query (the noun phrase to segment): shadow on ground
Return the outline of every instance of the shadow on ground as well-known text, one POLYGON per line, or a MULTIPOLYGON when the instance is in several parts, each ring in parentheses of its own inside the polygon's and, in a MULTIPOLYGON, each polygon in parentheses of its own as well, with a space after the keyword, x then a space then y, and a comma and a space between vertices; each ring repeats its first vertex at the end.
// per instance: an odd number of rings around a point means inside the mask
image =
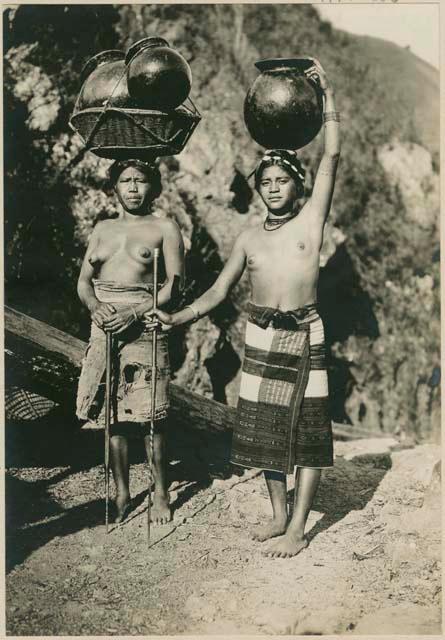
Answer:
MULTIPOLYGON (((323 515, 308 532, 306 537, 310 543, 318 535, 346 517, 352 511, 359 511, 364 509, 373 496, 387 472, 391 469, 392 463, 390 452, 384 453, 360 455, 351 460, 347 460, 342 457, 336 458, 334 467, 324 472, 321 479, 319 489, 314 502, 313 509, 323 515)), ((293 505, 294 493, 292 489, 288 494, 288 502, 293 505)))
MULTIPOLYGON (((103 458, 103 431, 83 428, 73 423, 69 425, 59 422, 57 414, 47 418, 26 423, 7 424, 6 433, 6 549, 7 571, 20 564, 34 551, 54 538, 66 536, 82 530, 104 524, 104 497, 102 468, 103 458), (85 493, 85 502, 70 508, 63 507, 64 499, 62 482, 71 476, 97 467, 93 485, 81 487, 81 475, 79 479, 79 494, 85 493), (60 497, 60 502, 53 497, 54 493, 60 497)), ((224 479, 243 473, 243 469, 231 465, 229 461, 231 434, 180 429, 171 424, 167 441, 168 483, 182 487, 172 505, 176 511, 199 493, 209 487, 215 478, 224 479)), ((345 517, 350 511, 363 509, 371 498, 391 464, 391 457, 389 453, 357 457, 350 461, 338 457, 334 468, 324 472, 313 509, 324 514, 308 534, 309 540, 345 517)), ((130 460, 132 465, 144 463, 146 457, 142 439, 130 439, 130 460)), ((143 503, 148 493, 144 490, 133 497, 133 511, 143 503)), ((289 502, 293 503, 293 497, 289 491, 289 502)))
MULTIPOLYGON (((6 428, 5 442, 6 476, 6 557, 7 571, 20 564, 34 551, 54 538, 69 535, 86 528, 91 528, 102 524, 104 520, 104 495, 102 481, 102 471, 104 443, 102 430, 82 428, 73 421, 69 424, 61 420, 61 416, 56 412, 45 418, 32 421, 9 423, 6 428), (63 495, 60 503, 51 496, 54 487, 71 476, 98 467, 97 498, 68 509, 62 507, 63 495), (51 468, 56 472, 51 475, 51 468)), ((209 486, 215 478, 226 478, 243 471, 232 468, 229 462, 231 435, 178 429, 171 425, 167 441, 168 475, 168 485, 176 481, 185 487, 172 505, 174 510, 179 508, 196 494, 209 486)), ((145 452, 142 439, 130 439, 129 453, 131 465, 145 462, 145 452)), ((134 496, 133 510, 146 499, 147 490, 134 496)), ((96 489, 90 486, 89 495, 96 489)), ((86 490, 79 487, 79 492, 86 490)))

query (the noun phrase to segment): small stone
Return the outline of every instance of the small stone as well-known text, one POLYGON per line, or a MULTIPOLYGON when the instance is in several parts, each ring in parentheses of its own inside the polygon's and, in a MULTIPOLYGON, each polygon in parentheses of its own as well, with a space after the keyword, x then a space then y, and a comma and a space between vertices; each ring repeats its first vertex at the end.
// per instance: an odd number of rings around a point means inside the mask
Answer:
POLYGON ((253 513, 247 513, 245 517, 246 521, 250 524, 251 524, 255 525, 260 523, 261 522, 260 518, 255 514, 253 513))
POLYGON ((211 581, 207 581, 204 583, 207 589, 212 590, 219 590, 226 591, 230 589, 231 587, 231 583, 229 580, 225 579, 220 579, 222 580, 211 581))
POLYGON ((206 601, 202 597, 194 596, 190 596, 187 600, 185 604, 184 610, 192 619, 197 620, 203 620, 209 622, 213 620, 217 612, 216 608, 213 604, 206 601))
POLYGON ((227 610, 232 613, 234 613, 238 611, 238 603, 237 599, 233 598, 230 598, 225 604, 226 610, 227 610))
POLYGON ((434 509, 440 508, 441 502, 441 462, 440 460, 436 462, 433 468, 430 481, 425 493, 423 504, 424 507, 428 507, 434 509))
POLYGON ((83 573, 90 574, 95 573, 97 570, 97 565, 93 564, 86 563, 79 566, 79 571, 83 573))
POLYGON ((288 635, 292 634, 292 630, 295 625, 297 615, 295 610, 277 606, 267 606, 260 609, 257 614, 255 621, 257 625, 264 627, 266 632, 271 634, 288 635))
POLYGON ((411 450, 393 453, 391 457, 393 464, 391 471, 403 474, 408 478, 411 484, 418 482, 424 485, 425 487, 429 485, 432 478, 433 469, 441 457, 441 451, 440 446, 431 444, 420 445, 411 450))
POLYGON ((305 614, 295 625, 292 632, 295 635, 337 635, 345 631, 350 617, 338 607, 331 606, 324 609, 305 614))
POLYGON ((370 438, 358 440, 349 446, 350 451, 344 455, 344 459, 348 461, 353 460, 353 459, 364 455, 369 456, 375 455, 376 456, 391 452, 392 449, 397 446, 398 442, 394 438, 390 437, 388 438, 370 438))
POLYGON ((141 626, 144 622, 144 613, 140 611, 137 611, 133 613, 131 620, 131 624, 136 627, 141 626))

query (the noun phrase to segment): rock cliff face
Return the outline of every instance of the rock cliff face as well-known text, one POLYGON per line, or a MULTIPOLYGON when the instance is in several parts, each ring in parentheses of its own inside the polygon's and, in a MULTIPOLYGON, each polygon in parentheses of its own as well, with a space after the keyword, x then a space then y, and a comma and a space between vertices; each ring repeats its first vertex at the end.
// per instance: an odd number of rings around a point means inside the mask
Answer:
POLYGON ((389 183, 399 189, 406 216, 406 223, 426 229, 436 228, 438 218, 439 186, 439 175, 433 171, 432 156, 428 150, 416 144, 397 142, 384 145, 378 150, 378 159, 385 170, 389 183))
MULTIPOLYGON (((437 244, 437 235, 439 196, 439 179, 433 169, 430 151, 414 144, 394 142, 381 146, 377 155, 390 184, 397 190, 401 201, 399 214, 412 250, 412 271, 401 270, 399 278, 387 279, 381 283, 387 293, 388 305, 377 310, 377 317, 379 334, 373 342, 356 336, 350 336, 344 345, 336 345, 351 364, 350 369, 355 381, 354 387, 346 402, 346 412, 354 424, 358 422, 371 429, 378 423, 384 431, 399 433, 402 437, 422 435, 438 439, 440 432, 440 366, 437 348, 440 342, 440 328, 438 308, 439 278, 437 259, 433 256, 429 265, 420 266, 415 248, 426 245, 430 237, 437 244)), ((388 233, 394 233, 395 229, 388 228, 388 233)))
MULTIPOLYGON (((84 60, 104 48, 127 48, 131 43, 154 32, 164 37, 186 57, 193 71, 192 97, 204 117, 181 155, 160 160, 164 190, 157 202, 157 215, 174 217, 184 233, 189 301, 211 286, 227 259, 234 241, 244 227, 260 222, 265 212, 258 196, 245 181, 263 151, 249 137, 242 118, 244 96, 257 73, 252 64, 260 58, 308 54, 318 56, 332 79, 342 114, 343 146, 334 199, 322 249, 319 300, 331 352, 330 379, 334 419, 416 439, 431 438, 439 430, 439 296, 438 177, 435 138, 421 129, 421 121, 436 122, 438 113, 438 74, 395 45, 354 37, 331 28, 311 5, 122 5, 91 14, 91 24, 98 33, 87 42, 72 26, 71 12, 82 24, 89 9, 70 8, 68 13, 45 7, 45 24, 48 28, 37 43, 29 42, 29 25, 35 23, 34 11, 23 6, 8 15, 9 27, 5 72, 6 102, 11 115, 6 142, 7 273, 11 300, 18 308, 73 332, 85 333, 88 321, 76 305, 75 286, 80 258, 96 217, 111 215, 117 206, 110 192, 104 191, 108 162, 83 153, 79 139, 68 131, 67 120, 78 90, 78 75, 84 60), (36 301, 26 293, 36 278, 44 279, 47 295, 36 301), (61 308, 53 309, 45 302, 63 289, 61 308), (47 54, 55 37, 58 56, 47 54), (28 78, 43 79, 34 89, 28 78), (35 225, 38 218, 49 221, 45 227, 35 225), (38 253, 42 244, 49 250, 38 253)), ((171 348, 176 381, 200 393, 236 404, 248 288, 245 277, 222 305, 206 318, 175 333, 171 348)), ((318 163, 321 136, 299 153, 307 171, 308 196, 318 163)))

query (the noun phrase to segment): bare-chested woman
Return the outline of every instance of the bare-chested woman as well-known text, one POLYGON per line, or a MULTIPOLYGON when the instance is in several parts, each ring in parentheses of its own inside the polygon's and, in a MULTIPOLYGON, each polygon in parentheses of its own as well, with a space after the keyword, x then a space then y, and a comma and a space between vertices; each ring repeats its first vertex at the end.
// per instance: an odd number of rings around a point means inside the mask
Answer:
POLYGON ((246 330, 246 343, 238 407, 238 420, 234 430, 231 461, 239 465, 264 469, 273 511, 273 519, 253 531, 254 538, 261 541, 277 537, 267 548, 266 554, 275 557, 292 557, 308 545, 304 535, 306 522, 318 485, 322 469, 333 465, 332 431, 329 408, 323 325, 316 308, 320 253, 325 222, 330 208, 340 150, 339 114, 335 110, 334 93, 319 62, 314 59, 313 66, 306 71, 308 77, 319 84, 324 94, 324 149, 310 198, 300 207, 301 198, 304 194, 304 172, 294 152, 279 150, 267 151, 254 173, 256 187, 268 210, 264 224, 245 230, 237 239, 227 263, 214 285, 191 305, 172 315, 160 311, 157 315, 162 322, 175 325, 201 317, 222 302, 247 267, 250 279, 252 298, 246 330), (286 475, 295 470, 295 493, 293 513, 289 523, 286 496, 286 475))
MULTIPOLYGON (((92 320, 91 338, 80 376, 77 403, 78 418, 104 423, 104 406, 105 331, 114 332, 112 358, 114 381, 113 385, 110 438, 111 465, 116 487, 116 522, 121 522, 130 511, 128 436, 132 434, 143 436, 148 455, 151 408, 151 337, 143 321, 152 308, 154 248, 160 248, 160 273, 163 284, 158 293, 158 305, 165 305, 170 299, 175 275, 181 285, 183 278, 183 240, 175 221, 154 217, 151 213, 153 200, 159 196, 162 190, 159 170, 153 165, 137 160, 127 160, 114 163, 110 168, 110 177, 120 204, 119 217, 99 222, 93 230, 82 266, 78 283, 78 292, 80 299, 90 312, 92 320)), ((151 516, 154 524, 163 524, 171 519, 166 482, 166 470, 164 458, 164 434, 169 405, 168 391, 169 369, 167 332, 158 337, 155 427, 153 449, 153 468, 155 487, 151 516)))

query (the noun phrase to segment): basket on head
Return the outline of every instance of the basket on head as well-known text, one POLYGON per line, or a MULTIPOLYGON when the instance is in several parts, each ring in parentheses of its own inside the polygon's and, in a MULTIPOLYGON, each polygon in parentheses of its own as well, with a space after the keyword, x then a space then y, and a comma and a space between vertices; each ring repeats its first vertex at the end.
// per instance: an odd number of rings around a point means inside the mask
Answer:
POLYGON ((181 152, 201 119, 200 114, 192 103, 190 108, 183 105, 169 112, 128 108, 101 107, 84 109, 74 113, 70 120, 70 125, 81 137, 88 150, 101 157, 112 159, 139 158, 145 159, 149 156, 175 155, 181 152))

